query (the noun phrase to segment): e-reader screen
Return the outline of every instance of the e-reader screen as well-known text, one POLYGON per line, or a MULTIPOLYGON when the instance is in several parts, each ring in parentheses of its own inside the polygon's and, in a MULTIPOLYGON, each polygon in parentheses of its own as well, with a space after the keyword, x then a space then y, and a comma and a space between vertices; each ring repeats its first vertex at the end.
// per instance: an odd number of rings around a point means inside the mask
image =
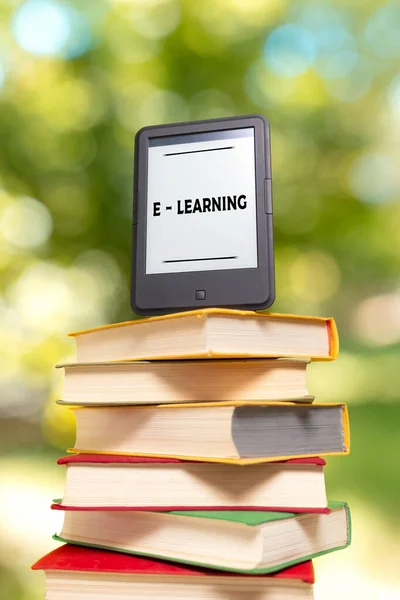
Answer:
POLYGON ((258 267, 255 155, 255 135, 253 126, 235 129, 150 138, 148 147, 146 249, 145 269, 147 274, 177 273, 216 270, 250 269, 258 267))

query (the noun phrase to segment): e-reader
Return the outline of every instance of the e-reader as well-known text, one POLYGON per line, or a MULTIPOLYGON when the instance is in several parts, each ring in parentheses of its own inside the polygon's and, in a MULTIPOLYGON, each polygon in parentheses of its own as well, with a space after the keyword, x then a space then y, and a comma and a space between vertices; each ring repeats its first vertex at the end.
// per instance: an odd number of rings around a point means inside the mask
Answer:
POLYGON ((273 243, 273 228, 269 123, 263 116, 255 115, 145 127, 138 132, 135 138, 135 154, 131 304, 134 311, 145 315, 160 314, 206 307, 225 307, 257 310, 267 308, 275 299, 273 243))

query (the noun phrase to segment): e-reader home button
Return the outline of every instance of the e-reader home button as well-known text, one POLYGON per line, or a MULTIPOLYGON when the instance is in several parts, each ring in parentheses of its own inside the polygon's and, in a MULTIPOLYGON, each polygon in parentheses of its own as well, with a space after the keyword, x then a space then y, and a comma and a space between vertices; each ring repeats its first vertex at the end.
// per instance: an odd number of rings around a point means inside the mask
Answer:
POLYGON ((206 291, 204 290, 196 290, 195 295, 195 299, 198 300, 205 300, 206 298, 206 291))

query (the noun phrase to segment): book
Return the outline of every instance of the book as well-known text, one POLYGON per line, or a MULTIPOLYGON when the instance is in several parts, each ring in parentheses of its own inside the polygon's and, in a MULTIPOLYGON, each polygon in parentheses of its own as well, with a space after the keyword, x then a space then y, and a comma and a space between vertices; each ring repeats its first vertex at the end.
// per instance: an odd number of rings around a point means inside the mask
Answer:
POLYGON ((53 504, 52 508, 66 510, 137 510, 160 511, 197 509, 230 510, 239 508, 243 510, 283 510, 291 512, 328 512, 324 473, 325 460, 319 458, 295 459, 284 462, 250 465, 245 468, 235 465, 181 461, 176 459, 107 455, 92 455, 78 454, 60 458, 58 464, 67 466, 65 489, 63 499, 53 504))
POLYGON ((244 464, 332 454, 347 454, 349 450, 348 414, 346 404, 264 403, 246 403, 232 402, 149 406, 109 407, 82 407, 74 408, 77 430, 74 452, 86 453, 125 454, 155 456, 204 461, 233 462, 244 464))
POLYGON ((60 541, 104 548, 130 553, 148 555, 169 560, 244 573, 265 573, 272 572, 346 546, 350 543, 350 519, 348 506, 343 503, 330 503, 330 514, 301 514, 266 511, 175 511, 171 512, 105 511, 65 511, 62 532, 54 538, 60 541))
POLYGON ((306 382, 306 369, 309 361, 305 359, 286 359, 206 360, 169 361, 136 361, 59 365, 64 371, 63 399, 57 402, 62 404, 75 405, 149 404, 241 400, 281 400, 312 401, 313 397, 309 395, 306 382))
POLYGON ((90 600, 96 599, 121 600, 132 598, 139 600, 177 600, 177 598, 217 600, 237 600, 241 598, 264 600, 313 600, 314 572, 312 562, 308 561, 270 575, 239 575, 180 565, 153 559, 73 545, 63 545, 42 558, 33 565, 31 569, 44 571, 46 579, 46 599, 51 600, 90 600))
POLYGON ((317 360, 331 360, 337 357, 338 349, 338 337, 335 322, 330 318, 311 317, 213 308, 204 309, 142 319, 95 328, 70 334, 76 339, 77 355, 77 362, 93 362, 150 359, 233 358, 270 357, 302 357, 317 360))

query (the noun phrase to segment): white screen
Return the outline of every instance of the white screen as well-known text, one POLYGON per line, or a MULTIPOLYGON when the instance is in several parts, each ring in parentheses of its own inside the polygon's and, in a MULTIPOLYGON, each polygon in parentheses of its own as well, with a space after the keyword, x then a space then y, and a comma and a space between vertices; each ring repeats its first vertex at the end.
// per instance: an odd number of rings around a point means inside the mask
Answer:
POLYGON ((150 140, 148 158, 148 180, 146 258, 146 274, 249 268, 257 268, 257 243, 256 218, 254 128, 246 128, 199 134, 191 134, 150 140))

